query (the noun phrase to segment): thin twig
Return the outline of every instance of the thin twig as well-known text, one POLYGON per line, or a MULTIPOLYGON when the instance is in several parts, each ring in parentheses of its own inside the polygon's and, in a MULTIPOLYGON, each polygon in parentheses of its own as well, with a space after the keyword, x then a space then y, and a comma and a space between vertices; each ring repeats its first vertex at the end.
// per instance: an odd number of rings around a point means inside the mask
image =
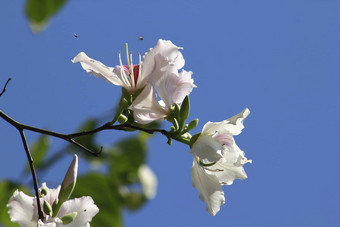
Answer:
POLYGON ((6 90, 7 84, 8 86, 9 81, 11 81, 11 78, 9 78, 5 84, 3 89, 1 93, 0 94, 1 97, 6 90))
POLYGON ((180 137, 173 137, 170 132, 163 129, 148 129, 135 125, 124 123, 126 124, 115 125, 105 124, 99 127, 92 130, 69 134, 63 134, 55 132, 34 127, 20 123, 11 118, 0 110, 0 117, 2 118, 15 127, 19 130, 23 130, 23 129, 32 131, 43 134, 48 135, 62 139, 67 141, 94 155, 98 156, 101 153, 102 149, 97 152, 92 151, 74 140, 76 138, 80 137, 94 134, 101 131, 108 130, 122 130, 133 129, 145 132, 149 134, 154 134, 156 131, 164 135, 169 139, 170 137, 182 143, 188 144, 190 142, 180 137))
POLYGON ((36 196, 37 205, 38 209, 38 215, 40 220, 44 220, 44 216, 41 207, 39 193, 38 188, 38 184, 35 170, 33 162, 33 159, 30 152, 29 148, 27 144, 26 138, 23 130, 19 130, 24 147, 27 157, 31 171, 33 180, 34 188, 36 196))

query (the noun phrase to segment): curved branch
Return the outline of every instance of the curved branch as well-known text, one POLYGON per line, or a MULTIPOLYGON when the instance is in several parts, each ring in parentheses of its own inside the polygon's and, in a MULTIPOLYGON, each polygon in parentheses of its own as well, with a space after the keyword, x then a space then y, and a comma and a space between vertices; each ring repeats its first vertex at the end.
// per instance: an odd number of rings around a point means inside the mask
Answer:
POLYGON ((6 90, 7 84, 8 86, 9 81, 11 81, 11 78, 9 78, 5 84, 3 89, 1 93, 0 94, 1 97, 6 90))

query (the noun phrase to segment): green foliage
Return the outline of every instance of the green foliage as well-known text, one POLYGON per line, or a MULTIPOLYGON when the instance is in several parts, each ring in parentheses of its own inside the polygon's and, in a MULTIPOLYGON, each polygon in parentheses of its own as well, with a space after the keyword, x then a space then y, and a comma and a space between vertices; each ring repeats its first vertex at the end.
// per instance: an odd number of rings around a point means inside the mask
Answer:
POLYGON ((117 227, 122 226, 122 216, 121 212, 122 206, 122 202, 121 198, 119 194, 119 188, 115 187, 110 181, 110 179, 108 176, 97 173, 90 173, 83 176, 78 177, 76 186, 72 196, 75 198, 87 195, 92 197, 99 209, 99 213, 95 216, 91 223, 91 226, 108 226, 117 227))
POLYGON ((11 196, 13 195, 14 191, 18 189, 18 190, 22 191, 27 194, 31 194, 27 188, 16 183, 11 181, 1 181, 0 184, 0 222, 3 226, 12 227, 18 227, 19 225, 11 222, 9 217, 8 212, 7 204, 11 196))
MULTIPOLYGON (((97 157, 82 150, 78 147, 73 145, 67 145, 65 149, 55 153, 51 157, 47 157, 49 147, 49 141, 48 136, 41 136, 32 144, 31 149, 37 173, 42 174, 60 159, 72 153, 76 153, 91 165, 95 164, 97 168, 105 171, 97 172, 91 171, 77 177, 77 182, 71 197, 76 198, 84 196, 91 196, 98 207, 100 211, 91 222, 91 226, 107 226, 120 227, 123 225, 122 214, 123 209, 128 209, 133 211, 139 209, 147 200, 142 187, 138 174, 139 169, 146 161, 147 148, 146 144, 151 137, 150 133, 140 132, 132 136, 121 139, 110 147, 106 147, 101 154, 97 157)), ((24 188, 20 185, 4 181, 0 185, 0 211, 7 210, 6 205, 10 197, 17 188, 24 188)), ((76 139, 77 142, 94 151, 98 150, 100 146, 96 141, 97 134, 83 136, 76 139)), ((98 127, 98 120, 90 119, 83 124, 77 132, 80 132, 92 130, 98 127)), ((0 212, 0 224, 7 226, 19 226, 11 222, 7 212, 0 212)), ((160 127, 159 122, 153 122, 143 127, 153 129, 160 127)), ((44 204, 44 210, 48 213, 57 204, 53 204, 52 208, 44 204)), ((29 190, 24 190, 25 193, 29 190)))
POLYGON ((25 8, 25 12, 30 24, 31 30, 36 33, 39 32, 46 27, 47 24, 49 19, 56 13, 60 10, 63 5, 68 1, 66 0, 27 0, 25 8))
POLYGON ((138 172, 137 174, 138 169, 145 161, 146 147, 142 140, 138 137, 131 137, 121 141, 116 145, 111 153, 110 173, 110 177, 113 183, 118 186, 120 185, 127 184, 127 185, 135 183, 138 178, 138 172))
MULTIPOLYGON (((41 135, 38 139, 38 140, 34 142, 31 146, 31 153, 34 163, 35 168, 40 168, 41 165, 48 152, 50 145, 49 137, 45 135, 41 135)), ((28 172, 30 171, 30 168, 28 164, 27 165, 25 171, 28 172)))

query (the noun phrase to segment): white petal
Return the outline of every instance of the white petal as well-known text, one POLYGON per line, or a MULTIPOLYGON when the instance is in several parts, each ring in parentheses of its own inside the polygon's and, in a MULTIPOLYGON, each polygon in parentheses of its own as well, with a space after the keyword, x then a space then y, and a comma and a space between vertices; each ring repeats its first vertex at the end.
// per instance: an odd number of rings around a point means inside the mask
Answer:
POLYGON ((88 226, 92 219, 99 211, 98 207, 94 204, 94 202, 92 198, 88 196, 83 196, 83 197, 70 200, 64 202, 57 217, 61 218, 65 215, 73 212, 77 212, 77 215, 75 219, 70 223, 63 226, 71 227, 75 227, 88 226))
POLYGON ((203 127, 202 134, 214 134, 217 132, 221 134, 224 133, 230 133, 233 135, 239 135, 244 127, 243 123, 244 119, 248 116, 250 112, 248 108, 246 108, 240 113, 231 118, 228 119, 221 122, 209 122, 203 127))
POLYGON ((243 122, 246 117, 250 114, 250 112, 248 108, 247 108, 243 110, 243 111, 236 115, 231 118, 227 119, 226 121, 228 124, 228 131, 234 135, 239 135, 244 127, 243 122))
POLYGON ((146 124, 152 122, 152 121, 162 119, 167 116, 168 112, 158 103, 156 95, 151 85, 147 84, 146 86, 139 96, 137 97, 129 108, 130 109, 134 111, 134 117, 136 121, 142 124, 146 124))
POLYGON ((204 135, 202 134, 197 140, 194 144, 189 152, 197 156, 201 159, 208 161, 210 163, 215 162, 219 160, 223 157, 222 154, 223 147, 219 140, 208 135, 204 135))
POLYGON ((115 85, 123 86, 124 84, 119 77, 112 71, 115 70, 111 67, 108 67, 103 64, 100 62, 90 58, 83 52, 81 52, 71 61, 74 63, 80 62, 83 69, 91 75, 92 74, 96 77, 100 77, 104 78, 104 80, 115 85))
POLYGON ((235 143, 232 147, 228 147, 228 150, 225 151, 224 154, 223 158, 217 163, 209 168, 211 170, 220 170, 218 171, 211 171, 207 170, 207 172, 211 174, 216 176, 219 180, 220 183, 223 184, 231 185, 235 179, 240 179, 242 180, 247 178, 247 176, 244 170, 243 165, 248 162, 252 162, 251 161, 246 159, 244 155, 244 153, 235 143))
POLYGON ((142 69, 142 79, 152 74, 156 67, 155 58, 158 55, 165 59, 170 63, 174 65, 177 69, 179 69, 183 67, 185 63, 184 59, 182 55, 179 51, 180 48, 176 46, 170 41, 168 41, 160 39, 155 47, 150 49, 144 56, 143 58, 142 69))
MULTIPOLYGON (((170 106, 175 103, 181 104, 186 96, 190 94, 193 88, 196 87, 193 83, 193 79, 191 77, 192 73, 191 71, 189 72, 182 70, 182 72, 178 75, 177 71, 164 76, 166 76, 164 84, 165 93, 166 99, 168 99, 169 106, 170 106)), ((156 90, 159 91, 159 88, 158 90, 156 86, 156 90)))
POLYGON ((38 227, 55 227, 58 225, 54 222, 52 222, 53 220, 53 218, 49 217, 46 218, 51 219, 47 221, 49 222, 43 223, 40 219, 38 222, 38 227))
POLYGON ((209 213, 214 216, 220 209, 220 206, 224 204, 225 202, 224 193, 220 184, 216 176, 207 174, 203 169, 199 167, 196 161, 194 160, 191 172, 192 182, 193 187, 194 187, 198 190, 200 199, 207 204, 206 208, 209 213))
POLYGON ((157 178, 153 171, 146 165, 144 163, 138 170, 138 176, 140 180, 142 185, 143 191, 145 195, 148 199, 153 199, 155 196, 157 192, 157 178))
POLYGON ((36 227, 37 225, 38 220, 37 215, 33 214, 38 212, 34 207, 34 198, 29 196, 24 193, 20 191, 16 190, 10 199, 7 205, 7 206, 9 210, 9 214, 12 222, 18 223, 22 227, 36 227))
POLYGON ((184 70, 182 70, 178 77, 176 89, 174 91, 172 97, 173 103, 182 103, 182 102, 186 96, 190 94, 193 88, 197 86, 193 83, 194 81, 191 76, 192 76, 192 72, 190 70, 189 72, 184 70))

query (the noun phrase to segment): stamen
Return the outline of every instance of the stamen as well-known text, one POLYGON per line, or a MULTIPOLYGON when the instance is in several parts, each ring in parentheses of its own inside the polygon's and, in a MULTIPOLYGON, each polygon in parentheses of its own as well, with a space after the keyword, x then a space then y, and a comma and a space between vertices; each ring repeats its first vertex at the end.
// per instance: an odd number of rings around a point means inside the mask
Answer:
MULTIPOLYGON (((139 68, 138 77, 141 77, 141 55, 138 51, 139 59, 139 68)), ((144 78, 139 78, 142 79, 144 78)))
POLYGON ((128 49, 128 43, 126 43, 126 51, 127 61, 128 69, 131 76, 132 73, 131 66, 129 62, 129 56, 128 52, 129 54, 128 49))
POLYGON ((130 82, 128 80, 125 72, 124 67, 122 63, 121 57, 121 53, 119 50, 119 58, 120 66, 121 78, 124 83, 128 86, 130 86, 130 82))

